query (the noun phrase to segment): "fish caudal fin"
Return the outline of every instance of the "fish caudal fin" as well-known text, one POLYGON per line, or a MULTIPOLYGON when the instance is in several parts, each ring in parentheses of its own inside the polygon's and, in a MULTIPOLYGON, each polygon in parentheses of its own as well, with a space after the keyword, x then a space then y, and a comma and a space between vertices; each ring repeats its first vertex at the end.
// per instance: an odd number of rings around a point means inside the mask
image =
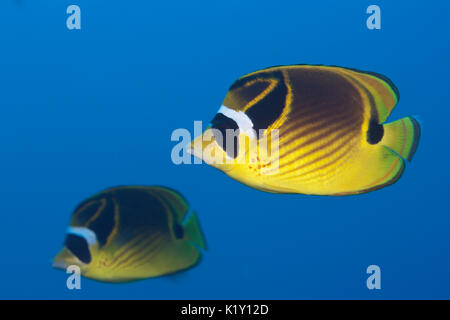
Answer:
POLYGON ((186 235, 186 239, 190 241, 200 248, 204 250, 208 249, 207 248, 205 240, 200 225, 196 212, 192 212, 186 217, 186 221, 184 223, 184 228, 186 235))
POLYGON ((356 164, 353 166, 360 166, 357 171, 366 172, 363 176, 356 177, 362 184, 356 192, 345 192, 340 194, 352 194, 372 191, 394 183, 400 178, 404 170, 405 164, 404 159, 410 161, 412 158, 417 147, 420 136, 420 127, 418 121, 411 117, 406 117, 391 123, 383 124, 383 128, 384 132, 381 140, 372 150, 368 150, 363 161, 356 164))
POLYGON ((395 152, 403 158, 410 162, 417 148, 420 136, 420 126, 417 120, 412 117, 406 117, 399 120, 389 123, 383 125, 384 131, 384 135, 380 143, 385 146, 389 148, 395 152))

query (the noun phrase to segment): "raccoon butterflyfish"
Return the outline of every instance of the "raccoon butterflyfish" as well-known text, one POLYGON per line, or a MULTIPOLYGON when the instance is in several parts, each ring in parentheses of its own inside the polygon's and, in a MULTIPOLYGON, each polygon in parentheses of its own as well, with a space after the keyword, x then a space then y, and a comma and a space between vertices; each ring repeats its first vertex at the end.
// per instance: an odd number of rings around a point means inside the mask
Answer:
POLYGON ((176 191, 165 187, 155 186, 127 186, 108 189, 93 196, 84 201, 74 210, 67 233, 63 249, 53 260, 53 267, 65 269, 71 265, 78 265, 82 275, 88 278, 108 282, 124 282, 170 274, 192 267, 199 261, 201 254, 199 248, 207 249, 196 214, 192 210, 184 197, 176 191))
POLYGON ((406 117, 386 124, 387 118, 399 100, 399 91, 388 78, 379 74, 332 66, 293 65, 272 67, 245 75, 232 84, 221 107, 203 134, 192 141, 189 147, 189 152, 244 184, 263 191, 278 193, 296 193, 320 195, 345 195, 365 193, 394 183, 400 178, 405 166, 405 160, 410 161, 418 145, 420 130, 418 122, 412 117, 406 117))

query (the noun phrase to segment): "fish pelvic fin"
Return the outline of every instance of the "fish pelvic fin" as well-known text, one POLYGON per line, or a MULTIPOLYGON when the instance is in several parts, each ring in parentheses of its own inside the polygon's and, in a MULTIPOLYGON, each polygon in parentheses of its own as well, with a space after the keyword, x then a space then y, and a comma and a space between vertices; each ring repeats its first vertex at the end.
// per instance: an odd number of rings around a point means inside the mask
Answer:
POLYGON ((409 116, 390 123, 385 124, 383 125, 384 131, 384 135, 380 143, 385 146, 389 148, 406 160, 411 161, 412 157, 413 157, 418 145, 420 137, 420 126, 418 121, 414 117, 409 116))

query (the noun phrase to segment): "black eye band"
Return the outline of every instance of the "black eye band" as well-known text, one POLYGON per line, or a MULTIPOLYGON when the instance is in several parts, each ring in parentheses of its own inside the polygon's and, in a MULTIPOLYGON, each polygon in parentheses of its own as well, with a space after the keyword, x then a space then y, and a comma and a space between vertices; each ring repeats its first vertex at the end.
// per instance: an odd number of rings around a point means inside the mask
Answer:
POLYGON ((96 219, 89 224, 89 228, 96 234, 98 241, 101 246, 105 245, 109 236, 112 232, 114 228, 115 224, 115 204, 111 197, 106 197, 102 199, 105 204, 102 210, 96 219))
POLYGON ((275 87, 264 97, 258 102, 245 112, 252 121, 254 125, 254 128, 259 138, 260 130, 265 130, 277 120, 281 115, 285 107, 288 90, 284 82, 284 75, 280 72, 272 72, 264 75, 270 79, 276 79, 277 83, 275 87))
POLYGON ((215 137, 216 141, 223 150, 226 151, 227 155, 232 158, 236 158, 238 154, 238 132, 239 128, 237 124, 234 120, 227 117, 221 113, 217 113, 211 122, 211 128, 221 131, 222 137, 215 137), (227 148, 227 140, 231 133, 233 141, 233 148, 227 148), (227 135, 227 129, 228 131, 228 138, 227 135))
POLYGON ((87 223, 97 212, 101 207, 102 206, 102 202, 98 200, 88 200, 79 205, 74 211, 74 215, 77 219, 78 223, 83 224, 87 223))
POLYGON ((65 245, 68 250, 72 253, 82 262, 86 264, 90 263, 91 261, 91 256, 87 242, 84 238, 77 235, 72 234, 68 234, 65 241, 65 245))

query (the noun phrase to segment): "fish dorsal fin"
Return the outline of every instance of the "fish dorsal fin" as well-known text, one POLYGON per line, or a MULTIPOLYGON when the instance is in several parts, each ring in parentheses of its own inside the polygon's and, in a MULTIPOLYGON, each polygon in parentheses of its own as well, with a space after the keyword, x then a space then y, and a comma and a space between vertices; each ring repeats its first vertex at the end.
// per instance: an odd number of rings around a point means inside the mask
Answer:
POLYGON ((365 87, 369 91, 377 111, 378 123, 384 123, 399 100, 400 96, 397 88, 390 79, 383 75, 377 73, 361 71, 354 69, 341 68, 345 73, 365 87))
POLYGON ((190 206, 188 202, 184 196, 174 189, 162 186, 153 186, 145 188, 148 192, 159 198, 164 201, 164 203, 169 209, 169 211, 173 213, 176 217, 176 221, 179 222, 183 220, 185 216, 188 211, 190 206))
MULTIPOLYGON (((316 68, 332 70, 345 74, 355 81, 361 86, 369 91, 370 95, 368 98, 372 100, 377 112, 378 123, 384 123, 400 99, 399 91, 393 82, 387 77, 381 74, 373 72, 337 66, 315 65, 300 64, 296 65, 276 66, 263 69, 264 70, 275 70, 295 68, 316 68)), ((256 74, 258 72, 255 72, 245 76, 256 74)))

